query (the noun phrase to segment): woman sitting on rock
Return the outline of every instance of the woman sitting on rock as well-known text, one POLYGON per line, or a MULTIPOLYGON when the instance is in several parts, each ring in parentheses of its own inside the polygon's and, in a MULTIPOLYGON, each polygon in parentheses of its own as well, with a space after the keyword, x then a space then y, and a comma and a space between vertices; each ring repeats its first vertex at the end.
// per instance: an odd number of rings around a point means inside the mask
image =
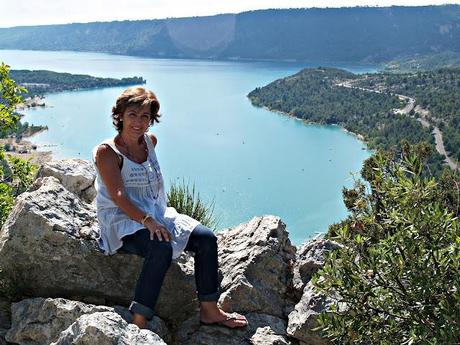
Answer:
POLYGON ((227 314, 216 305, 219 296, 218 285, 217 239, 213 232, 189 216, 177 213, 175 209, 167 206, 166 196, 163 179, 155 151, 157 140, 153 134, 145 134, 154 122, 158 122, 160 105, 154 93, 141 87, 135 87, 125 90, 117 100, 112 110, 112 122, 119 133, 112 139, 106 140, 94 149, 93 156, 97 168, 96 189, 97 214, 99 223, 99 246, 109 255, 117 252, 135 254, 144 258, 143 266, 136 285, 134 297, 129 309, 133 314, 133 323, 142 328, 146 328, 148 320, 152 318, 163 280, 172 260, 178 257, 184 250, 194 252, 196 285, 200 304, 200 319, 202 324, 220 325, 231 328, 247 326, 247 318, 238 314, 227 314))

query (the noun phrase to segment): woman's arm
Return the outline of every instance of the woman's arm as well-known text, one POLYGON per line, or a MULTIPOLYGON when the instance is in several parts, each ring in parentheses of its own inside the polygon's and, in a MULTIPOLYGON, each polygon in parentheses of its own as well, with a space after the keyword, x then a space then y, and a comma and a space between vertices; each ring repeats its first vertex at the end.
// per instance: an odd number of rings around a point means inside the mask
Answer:
POLYGON ((157 139, 155 135, 151 134, 149 134, 149 136, 151 139, 153 143, 154 147, 156 147, 157 141, 157 139))
MULTIPOLYGON (((126 194, 123 185, 120 169, 118 162, 119 160, 117 154, 107 145, 100 145, 96 153, 96 162, 97 168, 111 198, 116 205, 132 219, 142 224, 142 220, 147 215, 133 203, 126 194)), ((155 233, 161 241, 161 234, 166 240, 170 240, 170 234, 163 225, 157 222, 151 217, 145 220, 144 225, 151 233, 152 240, 155 233), (160 229, 160 233, 156 232, 160 229)))
POLYGON ((132 219, 140 222, 144 216, 146 214, 137 207, 137 206, 133 204, 125 193, 123 186, 119 164, 119 159, 116 153, 107 145, 100 145, 96 153, 96 165, 103 181, 113 202, 121 209, 132 219))

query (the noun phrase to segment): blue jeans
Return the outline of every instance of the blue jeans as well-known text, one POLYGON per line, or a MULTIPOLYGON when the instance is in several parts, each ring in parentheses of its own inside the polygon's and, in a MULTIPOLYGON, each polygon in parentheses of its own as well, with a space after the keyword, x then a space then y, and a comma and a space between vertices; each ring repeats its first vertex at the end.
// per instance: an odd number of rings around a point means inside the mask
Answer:
MULTIPOLYGON (((150 320, 154 314, 154 308, 159 295, 164 278, 172 260, 172 248, 170 242, 160 241, 156 238, 150 241, 150 233, 148 229, 141 229, 134 233, 123 237, 123 246, 119 249, 119 253, 133 254, 138 255, 144 258, 143 266, 137 281, 136 285, 134 298, 129 308, 131 312, 141 314, 150 320)), ((189 238, 185 251, 191 251, 195 253, 194 260, 196 286, 198 294, 199 301, 217 301, 219 297, 218 286, 218 269, 217 246, 217 238, 211 230, 199 223, 192 232, 189 238)))

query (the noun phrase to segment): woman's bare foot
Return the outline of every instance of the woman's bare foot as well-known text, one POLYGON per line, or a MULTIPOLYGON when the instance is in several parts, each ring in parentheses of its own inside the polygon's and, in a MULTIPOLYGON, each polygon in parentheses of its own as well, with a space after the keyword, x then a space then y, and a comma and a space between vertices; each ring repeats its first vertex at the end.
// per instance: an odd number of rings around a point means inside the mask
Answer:
POLYGON ((242 315, 235 313, 230 314, 225 312, 218 307, 216 302, 200 302, 200 322, 205 325, 220 325, 231 328, 238 328, 247 326, 248 322, 246 318, 242 315))
POLYGON ((133 319, 132 323, 136 325, 141 329, 146 329, 148 328, 147 323, 148 325, 148 322, 146 318, 140 314, 134 313, 133 315, 133 319))

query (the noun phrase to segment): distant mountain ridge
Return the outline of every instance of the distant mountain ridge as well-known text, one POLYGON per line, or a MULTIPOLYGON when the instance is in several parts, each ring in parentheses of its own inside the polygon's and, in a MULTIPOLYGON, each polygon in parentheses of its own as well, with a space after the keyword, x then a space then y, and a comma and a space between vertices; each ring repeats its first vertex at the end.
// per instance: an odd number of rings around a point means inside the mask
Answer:
POLYGON ((262 60, 284 60, 334 62, 360 62, 379 63, 400 57, 449 51, 460 54, 460 5, 444 5, 440 6, 405 7, 368 7, 259 10, 237 14, 222 14, 217 16, 130 21, 100 22, 91 23, 5 28, 0 30, 0 49, 67 50, 97 52, 161 58, 247 59, 262 60))

